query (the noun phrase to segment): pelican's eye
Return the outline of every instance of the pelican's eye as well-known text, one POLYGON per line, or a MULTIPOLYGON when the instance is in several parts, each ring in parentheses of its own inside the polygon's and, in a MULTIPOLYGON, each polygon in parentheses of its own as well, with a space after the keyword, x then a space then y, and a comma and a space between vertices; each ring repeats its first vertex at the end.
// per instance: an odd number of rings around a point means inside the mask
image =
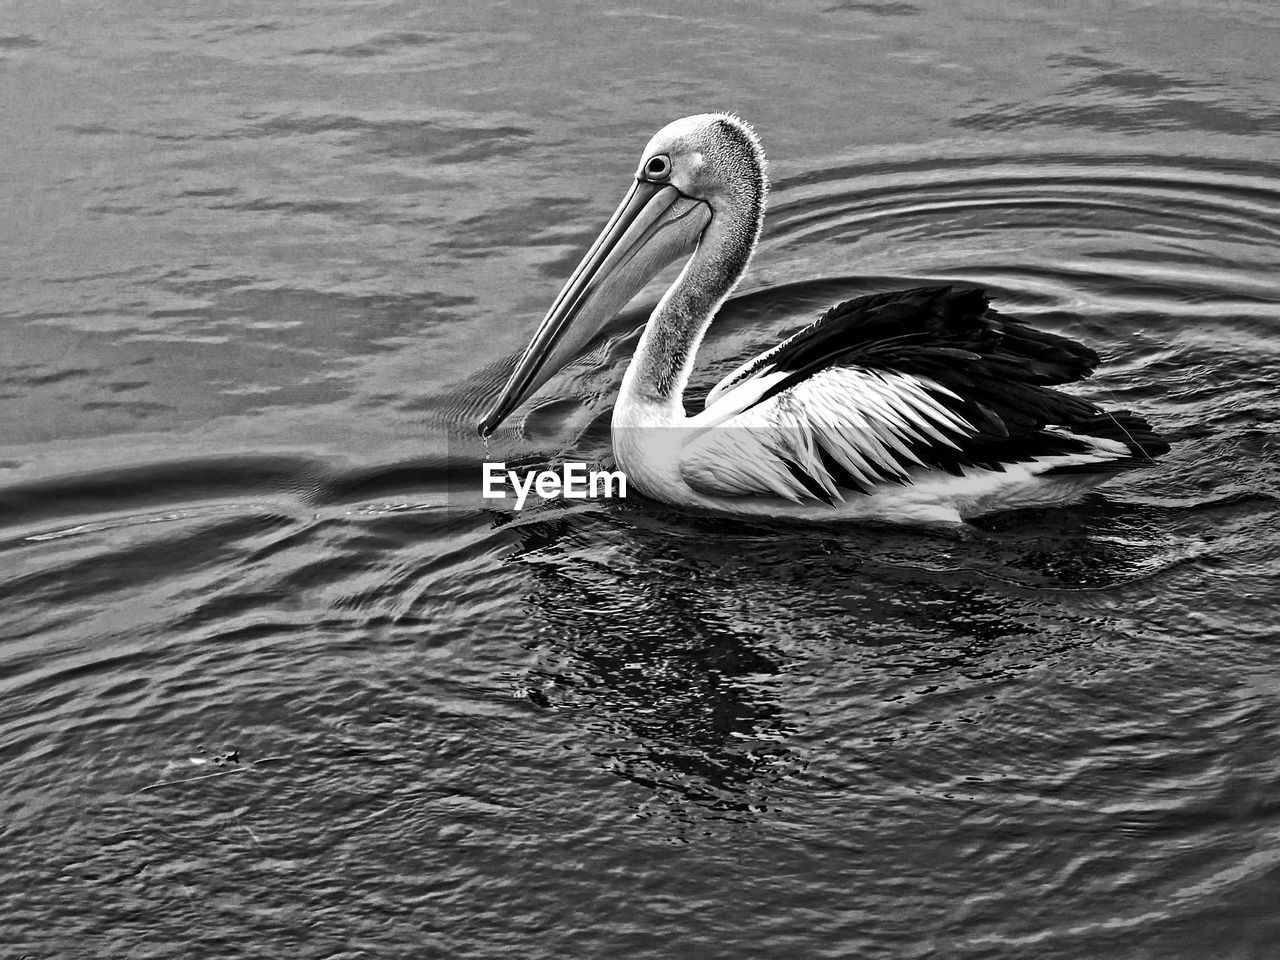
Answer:
POLYGON ((663 180, 670 176, 672 169, 670 158, 665 155, 657 155, 650 158, 646 163, 644 167, 644 172, 646 177, 657 180, 663 180))

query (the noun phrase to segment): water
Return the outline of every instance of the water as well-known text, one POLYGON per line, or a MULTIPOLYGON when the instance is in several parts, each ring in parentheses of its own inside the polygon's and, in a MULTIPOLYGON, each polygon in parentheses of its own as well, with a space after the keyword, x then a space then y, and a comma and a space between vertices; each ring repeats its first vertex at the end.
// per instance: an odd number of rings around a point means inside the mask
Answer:
MULTIPOLYGON (((1277 648, 1280 178, 1276 11, 1263 1, 1216 4, 655 3, 606 11, 593 4, 252 3, 7 4, 0 32, 0 195, 4 196, 0 451, 0 953, 7 957, 1272 957, 1280 947, 1280 652, 1277 648), (480 499, 474 424, 563 279, 619 198, 647 136, 672 117, 722 107, 753 120, 769 150, 775 187, 757 261, 705 346, 695 387, 852 293, 947 279, 988 285, 1003 308, 1094 344, 1109 361, 1083 393, 1143 410, 1176 444, 1164 466, 1114 481, 1076 507, 987 518, 967 533, 730 524, 634 500, 494 512, 480 499)), ((490 454, 525 465, 607 457, 611 399, 659 283, 490 442, 490 454)))

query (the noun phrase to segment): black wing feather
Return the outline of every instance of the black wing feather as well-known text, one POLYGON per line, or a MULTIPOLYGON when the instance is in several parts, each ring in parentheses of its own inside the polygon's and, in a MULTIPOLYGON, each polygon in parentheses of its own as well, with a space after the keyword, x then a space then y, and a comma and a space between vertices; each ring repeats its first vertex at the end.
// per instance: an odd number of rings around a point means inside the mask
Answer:
MULTIPOLYGON (((1033 327, 992 310, 983 290, 936 286, 864 296, 834 306, 812 324, 762 356, 733 379, 735 383, 757 374, 785 374, 754 402, 759 404, 797 385, 829 367, 851 367, 912 375, 945 389, 928 391, 937 401, 973 425, 977 435, 954 436, 960 450, 926 438, 910 446, 927 463, 958 476, 966 466, 1002 470, 1004 465, 1046 456, 1084 452, 1091 447, 1086 441, 1043 429, 1049 426, 1063 428, 1082 437, 1104 437, 1126 443, 1132 456, 1114 461, 1116 469, 1150 462, 1170 448, 1141 417, 1125 411, 1110 413, 1086 400, 1051 388, 1087 378, 1100 361, 1097 352, 1071 339, 1033 327)), ((832 476, 841 486, 863 488, 849 477, 832 476)), ((825 464, 832 462, 826 450, 819 450, 825 464)), ((1079 469, 1106 470, 1111 464, 1079 469)))

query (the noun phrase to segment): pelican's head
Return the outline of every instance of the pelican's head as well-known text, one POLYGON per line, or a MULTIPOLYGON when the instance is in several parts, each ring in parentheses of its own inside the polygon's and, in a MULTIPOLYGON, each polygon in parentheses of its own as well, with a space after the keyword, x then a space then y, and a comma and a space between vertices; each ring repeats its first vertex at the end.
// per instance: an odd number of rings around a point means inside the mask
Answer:
POLYGON ((686 196, 707 203, 715 213, 727 215, 740 205, 757 206, 761 215, 767 186, 764 152, 754 132, 746 122, 731 114, 701 114, 672 121, 653 136, 644 150, 636 175, 637 179, 665 180, 686 196))
POLYGON ((701 114, 674 121, 657 132, 645 147, 630 190, 551 306, 491 410, 478 428, 487 437, 514 409, 579 352, 602 327, 666 265, 694 251, 713 222, 725 236, 727 249, 738 254, 725 262, 726 289, 739 278, 759 234, 767 185, 764 155, 756 135, 745 122, 729 114, 701 114))

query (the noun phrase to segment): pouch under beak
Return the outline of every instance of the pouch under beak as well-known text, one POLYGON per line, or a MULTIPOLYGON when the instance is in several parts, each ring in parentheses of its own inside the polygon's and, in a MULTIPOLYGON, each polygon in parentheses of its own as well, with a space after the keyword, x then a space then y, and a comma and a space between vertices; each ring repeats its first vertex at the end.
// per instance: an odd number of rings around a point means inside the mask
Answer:
POLYGON ((687 197, 674 187, 638 178, 557 297, 516 366, 496 402, 479 426, 480 435, 487 436, 521 403, 578 354, 597 332, 665 266, 695 247, 712 214, 707 203, 687 197))

